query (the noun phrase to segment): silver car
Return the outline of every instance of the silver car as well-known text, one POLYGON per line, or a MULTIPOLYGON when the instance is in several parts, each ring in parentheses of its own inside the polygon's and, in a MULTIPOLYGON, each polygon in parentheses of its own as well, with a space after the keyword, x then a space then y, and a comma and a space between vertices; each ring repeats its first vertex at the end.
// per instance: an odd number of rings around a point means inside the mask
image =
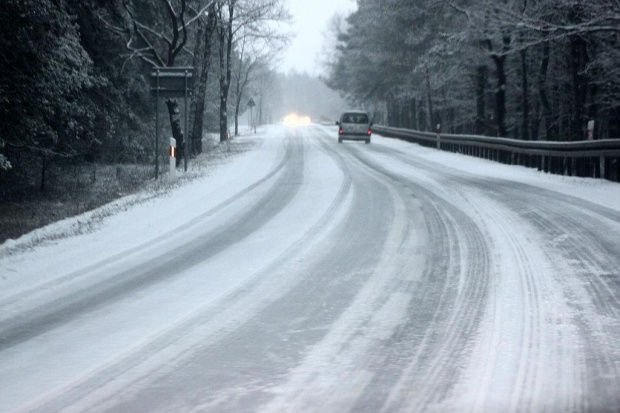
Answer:
POLYGON ((370 144, 372 131, 371 128, 373 123, 371 122, 367 113, 363 111, 347 111, 342 114, 339 121, 335 124, 339 126, 338 139, 339 144, 344 140, 363 140, 366 144, 370 144))

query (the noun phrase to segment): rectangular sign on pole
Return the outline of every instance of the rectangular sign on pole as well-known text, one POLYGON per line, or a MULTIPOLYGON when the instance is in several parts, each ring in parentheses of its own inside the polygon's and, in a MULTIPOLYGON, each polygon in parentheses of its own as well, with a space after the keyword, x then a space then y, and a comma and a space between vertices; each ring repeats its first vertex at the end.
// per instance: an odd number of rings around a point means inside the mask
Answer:
POLYGON ((151 85, 151 93, 160 97, 183 97, 192 95, 193 85, 194 81, 193 76, 193 67, 176 67, 166 68, 157 68, 155 72, 151 73, 150 81, 151 85))
MULTIPOLYGON (((159 97, 170 98, 184 97, 185 125, 185 131, 186 141, 183 146, 184 146, 183 154, 185 171, 187 171, 187 157, 186 153, 189 148, 188 141, 189 136, 188 125, 188 97, 191 97, 194 83, 193 74, 193 67, 156 67, 150 77, 151 93, 156 99, 157 105, 159 102, 159 97)), ((158 175, 158 135, 156 135, 156 179, 158 175)), ((156 130, 159 125, 158 112, 156 112, 156 130)), ((175 146, 175 159, 176 157, 176 144, 175 146)), ((171 175, 172 179, 175 176, 171 175)))

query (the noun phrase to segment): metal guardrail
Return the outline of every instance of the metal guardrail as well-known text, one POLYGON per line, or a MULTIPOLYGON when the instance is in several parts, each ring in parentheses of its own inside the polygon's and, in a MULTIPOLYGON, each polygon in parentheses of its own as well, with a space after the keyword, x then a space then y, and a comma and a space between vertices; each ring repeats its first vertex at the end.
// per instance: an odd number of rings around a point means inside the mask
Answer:
POLYGON ((526 141, 507 138, 500 138, 472 135, 439 134, 384 126, 375 124, 373 131, 378 134, 448 151, 474 156, 507 164, 534 167, 545 172, 570 176, 595 177, 620 182, 619 170, 620 160, 620 139, 616 140, 612 139, 565 142, 539 141, 526 141))

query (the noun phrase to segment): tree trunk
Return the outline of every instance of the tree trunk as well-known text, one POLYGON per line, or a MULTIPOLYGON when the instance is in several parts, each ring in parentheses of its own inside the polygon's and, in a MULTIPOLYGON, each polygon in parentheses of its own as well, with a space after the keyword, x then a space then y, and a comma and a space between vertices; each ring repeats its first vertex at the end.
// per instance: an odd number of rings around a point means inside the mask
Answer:
POLYGON ((213 5, 209 10, 209 18, 204 32, 204 36, 203 56, 201 60, 201 68, 200 77, 195 84, 194 99, 195 107, 193 108, 194 118, 192 125, 192 132, 193 150, 195 154, 202 153, 202 136, 204 121, 204 112, 208 78, 211 62, 212 36, 217 23, 215 9, 213 5))
POLYGON ((487 66, 477 66, 476 87, 476 108, 477 108, 475 124, 475 133, 479 135, 485 135, 485 110, 486 106, 485 101, 486 86, 487 70, 487 66))
POLYGON ((434 127, 433 122, 433 107, 432 94, 430 78, 430 74, 427 69, 426 77, 427 95, 427 131, 433 131, 434 127))
POLYGON ((204 28, 202 21, 199 21, 196 33, 193 61, 193 76, 194 82, 193 91, 193 95, 191 99, 189 118, 190 131, 188 132, 189 150, 192 156, 196 155, 201 152, 198 147, 198 141, 202 140, 202 134, 195 129, 198 107, 198 103, 201 98, 200 94, 200 90, 202 79, 201 72, 202 60, 201 53, 204 28))
POLYGON ((179 107, 177 99, 167 99, 165 102, 169 113, 170 121, 172 132, 173 137, 176 141, 177 152, 176 165, 178 166, 183 158, 185 154, 185 145, 183 133, 181 126, 181 119, 179 107))
POLYGON ((228 131, 227 124, 228 126, 227 109, 227 100, 226 93, 221 89, 220 98, 220 142, 225 142, 228 138, 228 131))
POLYGON ((387 126, 392 127, 396 126, 395 125, 393 118, 394 120, 394 110, 393 99, 390 97, 388 97, 386 102, 387 116, 387 126))
POLYGON ((546 140, 554 140, 558 138, 558 134, 557 125, 554 121, 553 113, 549 97, 547 82, 547 76, 550 58, 550 46, 548 41, 542 44, 542 56, 540 70, 538 80, 538 85, 540 100, 541 105, 542 103, 543 117, 545 121, 546 140))
POLYGON ((417 108, 417 98, 412 98, 410 102, 411 124, 411 128, 415 130, 419 129, 418 119, 417 108))
POLYGON ((223 91, 227 88, 225 74, 225 35, 224 28, 219 28, 219 58, 220 80, 219 90, 220 104, 219 118, 220 140, 221 143, 227 139, 227 106, 226 95, 228 94, 223 91))
POLYGON ((585 73, 586 67, 588 63, 587 48, 587 44, 581 36, 575 35, 570 37, 571 71, 573 99, 573 114, 571 118, 571 139, 578 140, 584 139, 583 126, 585 123, 585 108, 587 96, 588 79, 585 73))
POLYGON ((239 132, 238 131, 238 122, 240 107, 240 101, 238 98, 235 105, 235 112, 234 116, 235 128, 234 136, 238 136, 239 132))
POLYGON ((41 154, 41 168, 40 191, 45 193, 46 189, 46 183, 47 163, 47 157, 45 154, 41 154))
POLYGON ((397 98, 395 99, 396 111, 396 123, 397 127, 402 128, 403 126, 403 111, 401 99, 397 98))
POLYGON ((232 72, 231 65, 232 50, 233 30, 234 12, 235 0, 231 0, 228 7, 229 11, 227 26, 220 28, 220 51, 219 55, 220 59, 220 143, 228 139, 228 115, 227 111, 228 97, 229 90, 232 72))
POLYGON ((497 135, 501 137, 507 137, 507 131, 505 122, 506 112, 506 85, 507 81, 505 69, 505 62, 506 58, 504 54, 500 56, 493 56, 493 60, 495 64, 497 83, 495 94, 495 114, 497 130, 497 135))
POLYGON ((530 127, 529 122, 530 109, 529 96, 528 73, 527 58, 527 50, 525 49, 521 51, 521 52, 522 86, 522 140, 529 140, 529 131, 530 127))
POLYGON ((534 116, 532 120, 531 127, 531 133, 530 135, 532 140, 539 140, 539 130, 541 119, 541 106, 540 99, 536 99, 535 104, 534 116))

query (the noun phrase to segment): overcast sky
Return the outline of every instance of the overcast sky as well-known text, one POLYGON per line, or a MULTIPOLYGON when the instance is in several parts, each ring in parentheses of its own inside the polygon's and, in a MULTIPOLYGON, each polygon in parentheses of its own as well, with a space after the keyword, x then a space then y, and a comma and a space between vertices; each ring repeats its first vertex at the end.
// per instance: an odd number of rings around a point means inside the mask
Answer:
POLYGON ((293 69, 301 72, 305 71, 313 75, 317 75, 321 72, 316 59, 321 50, 323 39, 323 34, 326 30, 329 19, 337 12, 344 12, 348 14, 356 8, 356 0, 285 0, 293 19, 292 30, 295 35, 289 47, 284 54, 281 69, 285 73, 293 69))

